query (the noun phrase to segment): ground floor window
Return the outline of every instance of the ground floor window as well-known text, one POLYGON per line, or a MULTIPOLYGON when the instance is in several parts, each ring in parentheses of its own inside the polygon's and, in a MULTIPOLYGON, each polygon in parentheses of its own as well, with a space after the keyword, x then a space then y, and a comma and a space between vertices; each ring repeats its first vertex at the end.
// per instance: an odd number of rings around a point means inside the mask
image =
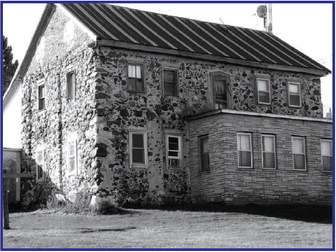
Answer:
POLYGON ((275 136, 273 135, 262 135, 261 140, 262 138, 262 168, 269 169, 275 169, 276 167, 276 155, 275 136))
POLYGON ((210 167, 209 165, 210 161, 209 156, 209 140, 208 135, 204 135, 206 136, 200 136, 199 139, 200 160, 200 170, 203 171, 210 171, 210 167))
POLYGON ((321 153, 322 167, 323 171, 332 171, 332 141, 330 140, 321 140, 321 153))
POLYGON ((181 136, 166 135, 166 151, 167 163, 168 167, 172 167, 177 168, 181 166, 182 153, 182 149, 181 144, 182 146, 181 140, 181 136))
POLYGON ((45 155, 44 150, 41 146, 36 152, 36 181, 42 181, 44 179, 45 161, 45 155))
POLYGON ((69 174, 77 174, 78 172, 78 163, 77 146, 77 139, 76 137, 72 137, 72 138, 68 140, 68 160, 67 165, 69 174))
POLYGON ((130 145, 130 162, 131 166, 143 166, 147 165, 148 161, 147 152, 147 133, 145 132, 131 132, 129 133, 130 145))
POLYGON ((305 138, 303 137, 292 137, 292 145, 293 163, 293 168, 296 170, 306 170, 306 161, 305 138))
POLYGON ((238 156, 238 167, 241 168, 252 168, 253 159, 252 154, 252 138, 250 133, 239 133, 237 134, 238 156))

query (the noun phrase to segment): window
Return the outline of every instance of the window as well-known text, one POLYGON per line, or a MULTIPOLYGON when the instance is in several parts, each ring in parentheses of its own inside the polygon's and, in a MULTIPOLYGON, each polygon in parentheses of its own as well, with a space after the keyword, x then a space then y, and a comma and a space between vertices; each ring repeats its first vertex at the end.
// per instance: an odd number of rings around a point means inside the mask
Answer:
POLYGON ((164 96, 178 96, 178 92, 177 77, 177 72, 174 70, 164 70, 163 73, 164 91, 164 96))
POLYGON ((288 96, 289 106, 296 107, 300 107, 301 105, 300 88, 300 84, 298 83, 289 82, 288 85, 288 96))
POLYGON ((69 174, 77 174, 78 170, 77 168, 78 166, 77 144, 77 140, 75 137, 71 137, 69 141, 68 142, 68 166, 67 164, 69 174))
POLYGON ((130 135, 130 164, 133 166, 146 166, 147 164, 147 133, 143 132, 131 132, 130 135))
POLYGON ((232 107, 232 97, 230 89, 228 87, 228 79, 226 76, 220 75, 214 75, 216 76, 212 76, 213 93, 214 105, 214 109, 231 109, 232 107))
POLYGON ((181 167, 182 152, 181 143, 181 137, 179 136, 175 136, 167 135, 166 138, 166 151, 167 163, 168 167, 172 167, 176 168, 181 167))
POLYGON ((76 92, 76 88, 75 73, 73 72, 68 72, 66 78, 67 76, 67 96, 68 100, 72 100, 75 99, 76 92))
POLYGON ((241 168, 252 168, 252 153, 251 134, 249 133, 239 133, 237 134, 238 142, 238 167, 241 168))
POLYGON ((42 181, 44 178, 44 149, 39 148, 36 153, 36 181, 42 181))
POLYGON ((38 86, 38 109, 41 110, 45 109, 45 86, 46 85, 42 84, 38 86))
POLYGON ((210 169, 209 162, 210 164, 209 155, 209 147, 208 140, 209 140, 207 135, 205 136, 203 136, 199 137, 200 158, 200 165, 201 171, 210 171, 210 169))
POLYGON ((143 79, 142 66, 140 65, 131 64, 129 65, 128 66, 128 91, 133 92, 145 92, 144 83, 143 79))
POLYGON ((322 167, 323 171, 332 171, 332 141, 330 140, 321 140, 321 153, 322 167))
POLYGON ((303 137, 292 137, 292 145, 293 161, 293 165, 295 170, 306 170, 306 164, 305 145, 305 138, 303 137))
POLYGON ((258 98, 258 103, 261 104, 270 104, 271 102, 271 94, 270 89, 271 91, 270 85, 270 81, 267 79, 257 79, 258 98))
POLYGON ((276 167, 276 153, 275 140, 275 136, 273 135, 262 135, 262 168, 271 169, 275 169, 276 167))

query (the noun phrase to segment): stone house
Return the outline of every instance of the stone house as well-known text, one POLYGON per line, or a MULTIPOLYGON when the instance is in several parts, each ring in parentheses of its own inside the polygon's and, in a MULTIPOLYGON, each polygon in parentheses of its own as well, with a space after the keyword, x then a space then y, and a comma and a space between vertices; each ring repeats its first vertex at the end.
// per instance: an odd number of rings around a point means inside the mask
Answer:
POLYGON ((21 91, 22 124, 21 133, 23 169, 36 173, 36 177, 22 185, 23 195, 27 204, 36 198, 38 188, 56 188, 72 201, 84 193, 92 204, 106 201, 112 204, 158 205, 172 203, 224 202, 229 204, 256 203, 297 203, 332 204, 332 121, 323 118, 320 88, 320 77, 327 75, 330 71, 272 34, 266 32, 158 14, 105 4, 68 4, 47 5, 23 62, 5 98, 5 110, 11 111, 11 105, 21 91))

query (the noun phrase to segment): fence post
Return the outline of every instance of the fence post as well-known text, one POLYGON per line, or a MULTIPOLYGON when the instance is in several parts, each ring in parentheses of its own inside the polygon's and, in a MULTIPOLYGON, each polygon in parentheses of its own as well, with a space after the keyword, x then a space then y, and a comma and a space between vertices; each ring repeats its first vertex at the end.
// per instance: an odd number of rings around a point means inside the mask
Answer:
POLYGON ((3 185, 4 201, 3 200, 4 207, 3 205, 4 213, 4 229, 10 229, 9 224, 9 195, 8 197, 9 191, 9 178, 5 177, 7 170, 2 170, 4 171, 3 176, 4 174, 3 183, 4 181, 3 185))

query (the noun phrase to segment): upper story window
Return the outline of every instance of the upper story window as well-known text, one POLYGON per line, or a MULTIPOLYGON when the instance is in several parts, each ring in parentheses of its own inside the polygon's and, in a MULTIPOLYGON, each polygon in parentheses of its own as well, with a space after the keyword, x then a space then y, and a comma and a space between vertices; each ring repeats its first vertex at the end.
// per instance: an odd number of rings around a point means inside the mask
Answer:
POLYGON ((273 135, 262 135, 262 168, 269 169, 275 169, 276 167, 276 155, 275 136, 273 135))
POLYGON ((67 81, 67 99, 70 100, 74 100, 76 95, 76 84, 75 73, 73 72, 69 72, 66 77, 67 81))
POLYGON ((42 181, 44 179, 45 161, 44 149, 45 148, 39 147, 36 152, 36 181, 42 181))
POLYGON ((251 134, 249 133, 238 133, 237 136, 238 157, 238 167, 241 168, 252 168, 253 161, 252 150, 252 143, 251 134))
POLYGON ((232 97, 231 92, 228 85, 229 85, 228 77, 220 74, 215 74, 211 76, 213 93, 213 99, 214 109, 232 109, 232 97))
POLYGON ((128 67, 128 81, 127 83, 128 87, 128 91, 133 92, 145 92, 145 89, 143 76, 142 65, 138 64, 129 64, 128 67))
POLYGON ((148 162, 147 151, 147 133, 145 132, 131 132, 129 133, 130 145, 130 162, 131 166, 146 166, 148 162))
POLYGON ((289 106, 294 107, 300 107, 301 105, 301 96, 300 87, 300 83, 289 82, 288 85, 288 98, 289 106))
POLYGON ((200 171, 210 171, 210 167, 209 150, 209 140, 208 135, 204 135, 206 136, 200 136, 199 138, 199 142, 200 160, 200 171))
POLYGON ((330 140, 321 140, 321 152, 322 170, 325 171, 332 171, 332 141, 330 140))
POLYGON ((266 79, 259 79, 258 77, 257 81, 258 103, 261 104, 270 104, 271 102, 271 91, 270 80, 266 79))
POLYGON ((39 85, 38 86, 38 109, 41 110, 45 109, 45 84, 43 83, 39 85))
POLYGON ((164 92, 164 96, 178 96, 178 90, 177 75, 177 71, 175 70, 169 70, 165 69, 167 70, 163 70, 163 80, 164 84, 163 86, 164 92))
POLYGON ((167 163, 168 167, 172 167, 176 168, 181 167, 182 151, 182 149, 181 144, 182 146, 181 140, 181 136, 166 135, 166 151, 167 163))
POLYGON ((78 161, 77 142, 77 137, 73 136, 74 137, 70 137, 68 141, 68 157, 67 161, 68 173, 71 174, 77 174, 78 172, 78 161))
POLYGON ((293 169, 296 170, 306 170, 306 157, 305 142, 305 138, 303 137, 292 137, 292 145, 293 163, 293 169))

